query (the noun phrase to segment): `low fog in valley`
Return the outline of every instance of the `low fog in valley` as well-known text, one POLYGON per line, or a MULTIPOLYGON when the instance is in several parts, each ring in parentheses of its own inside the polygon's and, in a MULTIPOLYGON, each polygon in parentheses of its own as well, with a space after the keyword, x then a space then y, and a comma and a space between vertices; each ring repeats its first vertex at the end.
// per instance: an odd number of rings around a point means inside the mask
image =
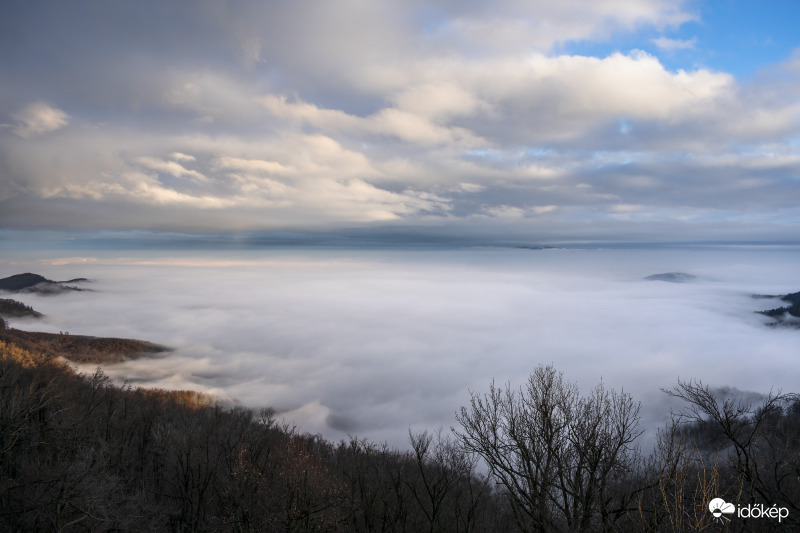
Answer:
MULTIPOLYGON (((409 430, 453 426, 455 410, 469 400, 469 390, 485 391, 492 379, 519 385, 538 364, 553 364, 586 392, 602 378, 608 386, 624 390, 642 402, 646 427, 653 428, 668 419, 670 406, 660 388, 673 386, 678 379, 698 378, 713 386, 765 393, 773 390, 793 391, 800 379, 800 369, 791 364, 798 343, 797 329, 767 327, 768 318, 753 312, 780 306, 775 300, 750 298, 754 294, 783 294, 800 290, 794 272, 800 252, 794 247, 708 247, 684 248, 530 249, 478 248, 455 250, 269 250, 206 254, 153 253, 133 260, 111 254, 52 257, 0 263, 3 275, 32 270, 52 279, 89 278, 91 291, 62 294, 55 297, 26 294, 15 297, 46 315, 43 319, 13 319, 10 325, 23 329, 91 335, 137 338, 171 346, 174 352, 104 366, 103 371, 116 380, 137 386, 198 390, 247 406, 272 406, 301 430, 338 440, 354 434, 405 448, 409 430), (647 275, 681 271, 697 277, 689 283, 645 281, 647 275)), ((92 373, 93 364, 80 369, 92 373)))

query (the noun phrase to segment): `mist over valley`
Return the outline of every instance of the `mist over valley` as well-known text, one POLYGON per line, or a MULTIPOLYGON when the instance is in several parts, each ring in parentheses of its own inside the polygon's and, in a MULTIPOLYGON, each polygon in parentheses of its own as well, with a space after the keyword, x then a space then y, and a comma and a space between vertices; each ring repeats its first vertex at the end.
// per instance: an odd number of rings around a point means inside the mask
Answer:
MULTIPOLYGON (((712 385, 762 393, 775 389, 792 390, 800 375, 794 364, 798 331, 765 327, 770 318, 756 313, 783 305, 777 298, 753 299, 752 294, 785 295, 798 289, 793 267, 800 255, 796 247, 685 246, 636 248, 551 248, 538 250, 499 248, 360 250, 302 248, 241 251, 210 254, 156 252, 137 260, 120 255, 56 257, 2 263, 3 274, 25 268, 54 279, 89 278, 92 292, 68 292, 52 297, 29 292, 13 296, 46 316, 42 318, 9 318, 10 325, 21 329, 146 340, 175 350, 166 354, 103 365, 103 371, 117 382, 147 387, 195 390, 250 407, 269 406, 303 430, 336 440, 355 435, 406 447, 408 429, 448 427, 471 390, 484 390, 492 380, 519 384, 537 364, 552 364, 587 390, 600 380, 641 400, 647 427, 659 426, 669 415, 669 403, 659 388, 670 388, 678 378, 696 378, 712 385), (692 283, 657 283, 643 279, 661 273, 692 273, 692 283)), ((79 370, 91 373, 97 365, 79 364, 79 370)))

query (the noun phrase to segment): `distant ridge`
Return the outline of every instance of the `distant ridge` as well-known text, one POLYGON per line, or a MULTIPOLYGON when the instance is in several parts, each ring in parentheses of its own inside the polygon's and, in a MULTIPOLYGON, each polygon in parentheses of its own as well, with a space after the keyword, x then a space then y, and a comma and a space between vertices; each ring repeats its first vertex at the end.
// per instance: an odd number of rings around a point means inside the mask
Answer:
POLYGON ((64 285, 67 283, 76 283, 88 281, 86 278, 77 278, 66 281, 56 281, 50 280, 38 274, 32 273, 23 273, 14 275, 0 279, 0 290, 11 292, 23 292, 47 294, 55 294, 67 291, 81 291, 85 290, 78 287, 64 285))
POLYGON ((644 278, 645 280, 652 281, 662 281, 674 283, 684 283, 691 282, 697 279, 696 276, 687 273, 679 272, 669 272, 667 273, 654 274, 644 278))
POLYGON ((800 292, 783 295, 772 296, 766 295, 756 295, 755 298, 778 298, 783 301, 790 303, 791 305, 764 311, 757 312, 776 320, 768 325, 773 326, 788 326, 800 328, 800 292))
POLYGON ((26 273, 9 276, 0 280, 0 289, 10 291, 18 291, 35 285, 39 283, 52 283, 52 281, 40 275, 31 273, 26 273))
MULTIPOLYGON (((30 316, 37 318, 43 315, 21 302, 12 299, 0 298, 0 342, 10 343, 23 349, 49 358, 62 357, 78 363, 113 363, 144 356, 158 354, 171 351, 169 347, 135 339, 97 337, 82 335, 71 335, 67 332, 53 333, 25 331, 9 327, 5 318, 30 316)), ((88 281, 84 277, 61 282, 50 280, 40 275, 32 273, 24 273, 0 279, 0 290, 15 292, 34 292, 46 294, 55 294, 69 290, 80 291, 86 290, 62 284, 88 281)))

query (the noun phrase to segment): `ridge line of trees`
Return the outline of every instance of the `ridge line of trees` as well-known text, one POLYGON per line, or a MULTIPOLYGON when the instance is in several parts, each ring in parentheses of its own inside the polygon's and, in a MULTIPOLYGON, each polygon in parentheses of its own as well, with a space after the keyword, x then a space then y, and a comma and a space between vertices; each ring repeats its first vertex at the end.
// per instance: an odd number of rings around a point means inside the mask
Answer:
MULTIPOLYGON (((158 391, 116 386, 99 370, 89 377, 76 374, 68 365, 9 343, 0 342, 0 529, 10 531, 186 531, 345 532, 644 531, 660 532, 711 531, 719 529, 707 507, 711 499, 786 507, 790 513, 779 526, 791 529, 800 523, 800 397, 773 391, 756 402, 724 397, 699 381, 680 382, 666 393, 682 401, 683 409, 658 433, 653 450, 645 454, 637 443, 642 432, 639 402, 601 383, 584 395, 551 366, 538 366, 520 389, 491 384, 487 393, 471 392, 468 404, 456 413, 454 428, 409 433, 409 450, 403 451, 354 437, 336 444, 277 420, 273 410, 224 409, 193 391, 158 391)), ((727 530, 770 531, 776 526, 771 520, 735 519, 727 530)))

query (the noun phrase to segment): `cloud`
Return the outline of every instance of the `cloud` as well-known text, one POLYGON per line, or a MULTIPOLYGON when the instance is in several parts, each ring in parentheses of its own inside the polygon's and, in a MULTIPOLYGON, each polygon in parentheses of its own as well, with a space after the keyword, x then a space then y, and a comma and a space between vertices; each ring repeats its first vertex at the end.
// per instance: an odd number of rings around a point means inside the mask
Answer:
POLYGON ((553 205, 541 206, 532 206, 520 207, 505 205, 485 207, 481 211, 490 217, 503 218, 509 218, 513 219, 546 214, 554 212, 558 210, 558 206, 553 205))
POLYGON ((184 205, 202 209, 216 209, 230 207, 236 204, 235 200, 212 195, 194 195, 181 192, 164 186, 158 181, 139 174, 130 174, 124 177, 131 185, 127 188, 120 186, 97 186, 96 189, 112 196, 117 195, 128 196, 137 200, 158 205, 184 205))
POLYGON ((616 53, 604 59, 576 56, 547 57, 543 56, 531 56, 518 89, 531 89, 524 94, 508 94, 515 100, 523 98, 535 106, 542 101, 556 106, 558 113, 555 119, 571 125, 575 117, 588 124, 600 117, 605 118, 624 116, 643 119, 681 119, 704 103, 713 103, 715 99, 726 94, 732 88, 733 80, 729 75, 715 73, 705 70, 672 73, 666 70, 656 58, 643 52, 634 52, 628 55, 616 53))
POLYGON ((466 193, 478 193, 485 190, 485 186, 477 184, 469 183, 459 183, 457 189, 466 193))
POLYGON ((296 174, 297 170, 293 167, 284 165, 275 161, 271 161, 248 159, 226 156, 221 156, 216 160, 215 165, 220 168, 239 170, 261 174, 296 174))
POLYGON ((172 158, 179 161, 192 162, 197 160, 194 156, 178 152, 174 152, 169 156, 172 158))
MULTIPOLYGON (((82 206, 67 210, 84 214, 82 223, 106 218, 106 209, 97 209, 102 202, 113 202, 115 215, 109 221, 133 220, 137 211, 142 212, 142 205, 217 210, 219 218, 208 218, 207 214, 180 213, 182 227, 198 223, 207 228, 227 229, 243 223, 264 228, 292 224, 346 223, 392 220, 421 213, 443 213, 449 209, 449 200, 431 191, 417 190, 408 185, 391 191, 368 181, 383 175, 363 154, 346 148, 328 136, 299 134, 251 139, 210 137, 200 135, 132 137, 125 131, 81 130, 54 148, 50 141, 33 145, 7 146, 0 163, 14 166, 17 174, 25 177, 24 182, 6 182, 13 198, 13 187, 23 187, 32 197, 51 202, 60 199, 80 201, 82 206), (193 160, 173 156, 174 152, 195 154, 193 160), (92 209, 97 210, 99 218, 84 216, 92 209), (169 158, 158 156, 167 152, 169 158)), ((174 222, 177 213, 150 211, 141 223, 157 225, 174 222)), ((4 210, 4 217, 13 216, 15 209, 4 210)))
POLYGON ((163 77, 162 86, 156 90, 160 90, 161 94, 153 95, 147 104, 164 112, 187 112, 191 114, 192 124, 195 128, 204 126, 221 128, 252 124, 257 118, 257 104, 255 100, 258 94, 252 86, 234 77, 221 72, 185 67, 158 74, 163 77))
POLYGON ((610 211, 617 213, 628 213, 640 211, 644 209, 644 206, 640 205, 626 204, 617 204, 610 207, 610 211))
POLYGON ((392 136, 404 141, 422 145, 455 144, 470 146, 481 144, 480 140, 463 128, 450 128, 438 125, 426 117, 396 108, 385 108, 365 117, 351 115, 340 110, 325 109, 302 101, 290 102, 285 95, 266 95, 258 99, 270 113, 278 117, 290 119, 315 126, 323 132, 330 134, 342 133, 355 135, 384 136, 392 136))
POLYGON ((442 120, 465 115, 471 115, 478 111, 490 111, 489 106, 466 88, 444 80, 428 83, 412 86, 395 95, 391 95, 390 99, 399 110, 427 117, 432 120, 442 120))
POLYGON ((152 157, 146 156, 142 156, 135 159, 138 164, 146 168, 167 174, 177 178, 188 176, 202 182, 209 181, 206 177, 198 171, 188 169, 176 162, 172 161, 167 161, 152 157))
POLYGON ((185 16, 179 28, 169 23, 162 3, 145 0, 136 12, 148 14, 141 28, 126 23, 135 13, 122 5, 83 18, 55 2, 35 25, 32 11, 21 9, 7 15, 16 23, 7 38, 21 44, 9 48, 6 77, 12 81, 0 108, 19 111, 0 133, 2 223, 22 226, 36 220, 54 220, 57 226, 100 224, 114 211, 131 226, 196 228, 259 229, 292 227, 317 230, 382 221, 413 225, 467 225, 477 219, 528 231, 533 220, 595 234, 599 220, 612 224, 620 218, 619 205, 642 206, 637 221, 672 223, 679 233, 689 210, 693 220, 773 218, 775 212, 794 224, 789 205, 796 202, 794 141, 800 133, 796 60, 790 60, 744 83, 727 73, 690 65, 680 70, 643 51, 616 46, 616 37, 674 48, 693 43, 662 36, 695 17, 690 3, 653 0, 543 3, 506 0, 491 3, 457 2, 371 4, 355 0, 336 3, 205 3, 185 16), (584 42, 620 51, 597 57, 574 53, 584 42), (527 210, 532 206, 556 206, 545 218, 527 210), (72 116, 41 102, 52 100, 69 109, 72 116), (69 135, 46 135, 69 124, 69 135), (576 227, 578 220, 593 220, 592 226, 576 227), (102 27, 118 27, 116 34, 100 32, 102 27))
POLYGON ((693 37, 685 40, 679 39, 673 39, 665 37, 661 37, 652 39, 650 41, 660 49, 667 52, 673 52, 679 50, 693 49, 697 43, 697 37, 693 37))
POLYGON ((194 194, 180 191, 166 186, 155 177, 141 172, 131 171, 118 176, 113 182, 91 181, 84 184, 69 184, 41 192, 45 197, 56 198, 87 199, 95 201, 118 201, 151 204, 155 206, 183 206, 201 209, 218 209, 235 206, 238 202, 235 198, 226 198, 215 195, 205 194, 194 194))
POLYGON ((17 125, 11 130, 17 135, 25 139, 36 137, 60 129, 68 124, 70 117, 66 113, 43 102, 39 101, 28 105, 13 115, 13 118, 17 121, 17 125))
POLYGON ((602 378, 609 387, 623 388, 643 403, 646 425, 663 423, 670 413, 659 387, 672 387, 677 379, 698 378, 712 386, 766 392, 772 388, 793 391, 800 379, 800 370, 793 362, 797 332, 768 329, 754 310, 773 307, 775 302, 752 300, 751 293, 782 294, 797 290, 797 248, 675 247, 524 250, 503 248, 416 251, 390 250, 230 250, 214 241, 212 259, 196 238, 188 249, 178 241, 163 241, 145 257, 131 249, 104 250, 100 257, 74 240, 63 250, 49 244, 46 262, 38 252, 0 259, 2 276, 30 269, 52 279, 91 278, 94 291, 53 298, 21 294, 22 300, 47 316, 34 326, 18 319, 11 324, 26 329, 145 339, 177 348, 165 358, 133 360, 103 368, 113 377, 137 385, 209 391, 251 406, 271 405, 293 419, 301 429, 337 440, 349 433, 405 447, 408 428, 451 426, 455 410, 469 400, 468 390, 485 391, 492 379, 519 384, 537 364, 553 364, 586 392, 602 378), (700 278, 694 284, 652 284, 641 279, 649 274, 675 271, 692 273, 700 278))

